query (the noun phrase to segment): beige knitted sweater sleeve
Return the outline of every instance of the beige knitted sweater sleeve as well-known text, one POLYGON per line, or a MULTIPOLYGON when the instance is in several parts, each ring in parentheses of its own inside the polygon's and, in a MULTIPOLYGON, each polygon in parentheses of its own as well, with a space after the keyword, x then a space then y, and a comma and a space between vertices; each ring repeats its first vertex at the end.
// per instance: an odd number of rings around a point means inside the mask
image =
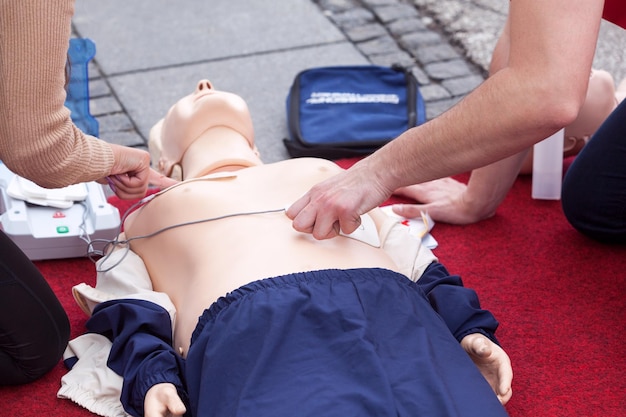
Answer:
POLYGON ((12 171, 45 187, 56 188, 76 183, 99 179, 108 175, 114 162, 113 152, 107 143, 82 132, 71 122, 69 110, 65 107, 65 67, 71 31, 71 21, 74 11, 74 0, 0 0, 0 160, 12 171))

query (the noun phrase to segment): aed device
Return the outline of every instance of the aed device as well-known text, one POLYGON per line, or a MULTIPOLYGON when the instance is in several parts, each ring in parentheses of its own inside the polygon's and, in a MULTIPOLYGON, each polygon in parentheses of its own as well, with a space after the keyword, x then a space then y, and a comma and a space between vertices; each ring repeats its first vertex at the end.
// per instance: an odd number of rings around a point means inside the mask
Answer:
POLYGON ((38 260, 83 257, 88 254, 89 242, 94 242, 94 249, 101 250, 104 245, 97 242, 115 239, 119 233, 120 215, 117 208, 108 203, 102 185, 95 182, 83 183, 60 189, 49 190, 40 187, 16 175, 0 162, 0 227, 31 260, 38 260))
MULTIPOLYGON (((88 254, 90 241, 94 250, 101 250, 105 244, 99 242, 114 239, 118 235, 120 224, 120 215, 118 209, 108 203, 102 185, 95 182, 77 184, 59 189, 45 189, 13 173, 0 160, 0 227, 31 260, 38 260, 83 257, 88 254)), ((88 64, 95 54, 95 45, 91 40, 74 38, 70 40, 68 55, 70 63, 70 78, 65 105, 70 109, 73 122, 84 132, 93 136, 98 136, 99 124, 89 111, 88 64)))

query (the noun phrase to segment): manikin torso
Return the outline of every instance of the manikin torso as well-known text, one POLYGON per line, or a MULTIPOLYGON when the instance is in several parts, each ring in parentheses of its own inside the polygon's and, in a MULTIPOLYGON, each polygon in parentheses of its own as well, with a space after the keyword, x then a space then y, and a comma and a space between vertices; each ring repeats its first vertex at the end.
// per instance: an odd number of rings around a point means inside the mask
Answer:
POLYGON ((303 271, 338 268, 381 267, 396 270, 396 266, 383 250, 347 237, 318 241, 310 235, 296 232, 282 209, 287 207, 316 183, 338 172, 340 168, 332 162, 319 159, 301 158, 236 170, 231 173, 219 173, 224 177, 201 181, 193 180, 182 183, 161 194, 131 215, 125 223, 125 235, 130 237, 148 234, 172 225, 238 213, 279 210, 262 214, 235 216, 172 229, 152 237, 133 241, 130 248, 143 258, 156 290, 167 293, 176 307, 175 348, 186 354, 199 315, 219 297, 245 284, 260 279, 303 271))

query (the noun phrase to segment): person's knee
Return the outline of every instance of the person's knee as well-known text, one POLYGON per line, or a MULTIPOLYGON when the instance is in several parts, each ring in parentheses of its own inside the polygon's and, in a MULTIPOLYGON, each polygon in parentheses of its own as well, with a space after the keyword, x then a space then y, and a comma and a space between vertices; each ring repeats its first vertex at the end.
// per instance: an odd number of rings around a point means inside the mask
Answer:
POLYGON ((570 125, 565 128, 565 133, 566 137, 586 138, 592 135, 615 108, 617 104, 617 100, 615 94, 615 89, 613 77, 607 72, 602 70, 593 70, 592 75, 589 81, 588 89, 585 101, 576 119, 570 125))
POLYGON ((624 212, 609 213, 606 207, 602 208, 598 207, 597 202, 601 196, 593 196, 591 191, 578 186, 567 175, 562 188, 561 202, 564 214, 570 225, 580 233, 602 243, 618 244, 622 244, 626 243, 626 223, 624 220, 624 212), (620 217, 622 226, 620 228, 620 217))
POLYGON ((0 385, 20 385, 30 383, 42 377, 54 368, 60 361, 69 341, 70 333, 70 325, 67 314, 56 315, 54 323, 45 330, 41 331, 37 336, 32 336, 20 341, 14 346, 10 346, 5 350, 0 352, 0 374, 0 385))
POLYGON ((1 369, 0 386, 12 386, 28 384, 37 380, 42 377, 54 368, 61 358, 56 352, 50 351, 44 351, 39 356, 27 358, 17 358, 13 356, 9 357, 8 352, 0 352, 0 363, 2 363, 1 369))

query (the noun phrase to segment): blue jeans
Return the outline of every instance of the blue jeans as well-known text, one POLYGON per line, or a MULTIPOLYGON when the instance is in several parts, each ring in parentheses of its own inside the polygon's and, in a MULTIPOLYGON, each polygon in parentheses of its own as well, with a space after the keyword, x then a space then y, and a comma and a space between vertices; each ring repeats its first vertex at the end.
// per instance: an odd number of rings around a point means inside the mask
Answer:
POLYGON ((607 243, 626 243, 626 100, 620 104, 600 127, 569 168, 564 179, 562 191, 562 204, 565 215, 574 228, 593 239, 607 243))

